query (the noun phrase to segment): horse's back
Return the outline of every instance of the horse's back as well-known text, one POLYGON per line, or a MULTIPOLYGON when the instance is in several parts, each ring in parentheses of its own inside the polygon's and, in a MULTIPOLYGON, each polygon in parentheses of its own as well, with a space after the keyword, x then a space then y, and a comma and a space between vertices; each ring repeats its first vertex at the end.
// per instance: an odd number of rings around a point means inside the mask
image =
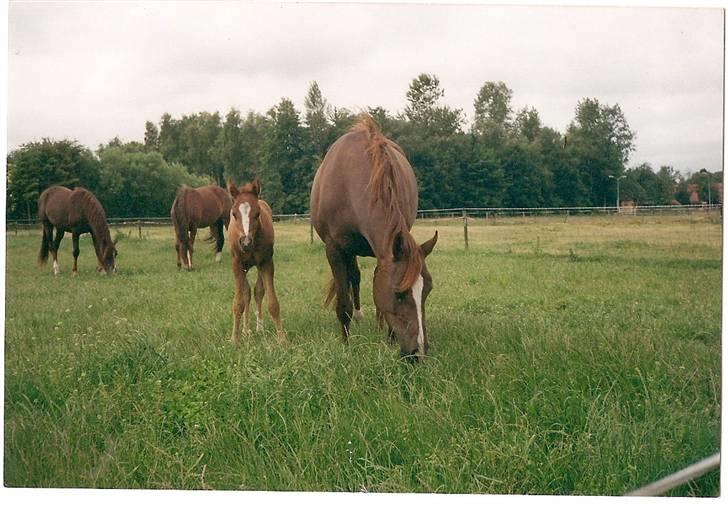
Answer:
POLYGON ((38 211, 39 220, 43 221, 47 221, 55 225, 63 226, 67 224, 71 200, 72 190, 62 186, 51 186, 42 192, 39 198, 38 211))
MULTIPOLYGON (((331 240, 342 242, 357 242, 357 235, 364 236, 371 246, 374 236, 381 223, 386 221, 385 210, 376 203, 377 197, 370 192, 369 184, 373 169, 371 156, 369 152, 370 138, 366 131, 359 129, 343 135, 333 144, 316 173, 311 192, 311 215, 312 223, 324 242, 331 240)), ((387 153, 392 169, 392 191, 405 218, 407 225, 411 227, 416 216, 417 204, 417 186, 414 172, 399 146, 391 140, 384 138, 387 153)))

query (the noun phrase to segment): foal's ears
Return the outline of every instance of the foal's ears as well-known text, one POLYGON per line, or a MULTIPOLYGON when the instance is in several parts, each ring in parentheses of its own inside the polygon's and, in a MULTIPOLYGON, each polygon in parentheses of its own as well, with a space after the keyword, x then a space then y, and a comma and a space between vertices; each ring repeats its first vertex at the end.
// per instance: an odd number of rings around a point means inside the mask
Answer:
POLYGON ((438 239, 438 232, 436 229, 434 236, 429 240, 420 245, 420 249, 422 253, 425 258, 431 253, 438 239))
POLYGON ((257 197, 259 197, 261 188, 261 183, 259 177, 256 176, 256 177, 252 183, 250 183, 251 185, 251 193, 252 193, 257 197))
POLYGON ((239 192, 238 188, 235 185, 231 178, 228 178, 227 183, 227 187, 228 191, 234 199, 238 194, 239 192))

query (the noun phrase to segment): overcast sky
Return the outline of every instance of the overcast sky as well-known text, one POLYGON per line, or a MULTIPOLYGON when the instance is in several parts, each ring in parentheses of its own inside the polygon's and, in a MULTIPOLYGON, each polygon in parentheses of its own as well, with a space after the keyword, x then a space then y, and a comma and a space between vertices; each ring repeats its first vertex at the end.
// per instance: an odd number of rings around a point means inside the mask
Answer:
POLYGON ((544 124, 564 132, 580 99, 591 96, 606 104, 619 103, 637 139, 630 167, 648 161, 652 166, 671 165, 680 170, 722 169, 723 13, 720 9, 548 7, 433 5, 271 4, 168 2, 112 3, 10 3, 8 18, 8 149, 42 138, 72 138, 93 149, 115 137, 143 141, 145 120, 157 122, 166 111, 175 117, 201 111, 253 110, 264 113, 284 97, 291 98, 301 111, 309 84, 316 80, 330 105, 354 109, 381 105, 393 113, 404 110, 408 85, 421 72, 437 75, 445 92, 443 103, 460 109, 472 119, 474 98, 485 81, 504 81, 513 91, 513 108, 536 107, 544 124))

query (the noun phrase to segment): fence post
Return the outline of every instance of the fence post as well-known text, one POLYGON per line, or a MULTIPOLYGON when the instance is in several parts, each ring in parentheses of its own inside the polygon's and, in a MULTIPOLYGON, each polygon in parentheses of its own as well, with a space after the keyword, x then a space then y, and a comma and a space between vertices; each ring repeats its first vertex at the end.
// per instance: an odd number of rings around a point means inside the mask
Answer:
POLYGON ((138 231, 139 239, 142 239, 142 235, 141 220, 139 220, 137 221, 138 231))
POLYGON ((312 222, 313 221, 309 220, 310 228, 310 244, 313 244, 313 227, 312 222))
POLYGON ((463 208, 462 214, 464 226, 464 231, 465 249, 467 250, 469 249, 468 236, 468 220, 467 211, 463 208))

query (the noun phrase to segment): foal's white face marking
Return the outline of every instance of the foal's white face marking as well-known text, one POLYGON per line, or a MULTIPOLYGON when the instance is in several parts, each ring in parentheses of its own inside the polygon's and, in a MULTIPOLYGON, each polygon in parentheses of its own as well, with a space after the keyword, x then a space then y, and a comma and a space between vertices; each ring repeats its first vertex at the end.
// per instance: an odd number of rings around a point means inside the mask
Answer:
POLYGON ((249 236, 250 218, 249 214, 251 209, 250 204, 244 201, 239 207, 244 234, 245 236, 249 236))
POLYGON ((412 287, 412 294, 416 306, 418 319, 418 335, 417 339, 418 345, 418 350, 421 355, 424 355, 424 335, 422 315, 422 293, 424 284, 422 275, 419 275, 412 287))

